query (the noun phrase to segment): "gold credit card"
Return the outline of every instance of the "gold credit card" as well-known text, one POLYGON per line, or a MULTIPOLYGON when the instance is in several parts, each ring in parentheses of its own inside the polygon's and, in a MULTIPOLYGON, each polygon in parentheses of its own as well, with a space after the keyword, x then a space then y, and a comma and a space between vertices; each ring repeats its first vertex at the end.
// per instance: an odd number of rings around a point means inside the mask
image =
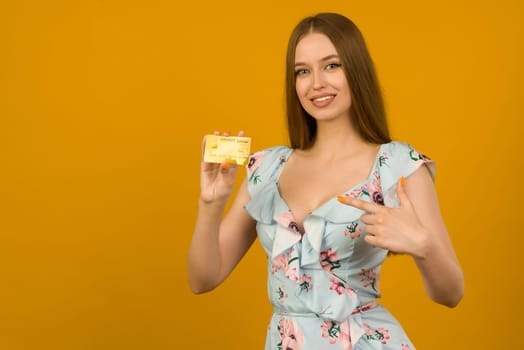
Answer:
POLYGON ((213 163, 234 163, 238 165, 243 165, 246 161, 250 154, 251 138, 249 137, 230 136, 206 135, 205 139, 204 162, 213 163))

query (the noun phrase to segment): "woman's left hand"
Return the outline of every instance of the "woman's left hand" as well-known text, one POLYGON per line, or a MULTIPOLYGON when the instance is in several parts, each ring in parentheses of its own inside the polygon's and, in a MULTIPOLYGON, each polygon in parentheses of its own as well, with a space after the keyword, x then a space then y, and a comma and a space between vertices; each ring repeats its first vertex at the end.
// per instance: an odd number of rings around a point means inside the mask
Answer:
POLYGON ((366 234, 364 240, 370 245, 388 250, 395 253, 404 253, 416 257, 422 257, 427 249, 430 236, 417 216, 415 210, 406 193, 404 187, 404 177, 397 184, 397 193, 400 203, 398 208, 390 208, 377 204, 349 197, 338 197, 339 201, 344 204, 349 205, 367 212, 361 216, 361 221, 366 225, 365 230, 366 234))

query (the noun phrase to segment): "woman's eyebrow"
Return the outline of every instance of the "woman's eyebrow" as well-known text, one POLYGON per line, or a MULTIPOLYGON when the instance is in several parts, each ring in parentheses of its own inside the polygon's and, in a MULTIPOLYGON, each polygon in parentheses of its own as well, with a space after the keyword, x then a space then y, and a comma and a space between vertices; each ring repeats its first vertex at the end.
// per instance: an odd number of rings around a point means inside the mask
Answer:
POLYGON ((329 55, 321 59, 321 61, 327 61, 334 58, 338 58, 340 57, 336 54, 332 54, 330 55, 329 55))
MULTIPOLYGON (((327 61, 334 58, 338 58, 340 57, 336 54, 333 54, 326 56, 320 59, 319 61, 322 62, 327 61)), ((295 68, 297 66, 304 66, 307 64, 303 62, 296 62, 295 64, 295 68)))

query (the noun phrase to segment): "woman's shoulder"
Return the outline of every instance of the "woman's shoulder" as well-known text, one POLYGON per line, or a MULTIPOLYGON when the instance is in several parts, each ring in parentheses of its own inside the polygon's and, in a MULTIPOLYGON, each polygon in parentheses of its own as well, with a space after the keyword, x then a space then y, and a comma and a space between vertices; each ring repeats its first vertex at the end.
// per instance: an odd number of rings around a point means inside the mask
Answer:
POLYGON ((407 142, 403 141, 394 140, 387 143, 381 145, 381 153, 385 154, 389 158, 398 162, 418 162, 422 161, 427 162, 433 162, 430 158, 423 153, 419 151, 411 144, 407 142))
POLYGON ((278 146, 273 146, 262 149, 250 154, 246 168, 249 183, 259 184, 263 179, 270 179, 277 171, 280 167, 288 158, 292 150, 290 147, 283 145, 276 145, 278 146))
POLYGON ((411 143, 405 141, 399 140, 393 140, 391 141, 383 144, 382 147, 387 149, 393 152, 403 152, 408 151, 414 148, 411 143))
POLYGON ((427 166, 430 171, 431 176, 434 178, 435 174, 435 162, 423 153, 419 151, 411 144, 407 142, 394 140, 388 143, 382 144, 380 149, 380 153, 378 156, 378 161, 379 173, 386 188, 400 179, 400 177, 407 177, 417 170, 420 166, 424 165, 427 166))
POLYGON ((289 147, 284 145, 277 145, 258 150, 250 154, 248 160, 247 168, 252 171, 264 164, 266 165, 277 159, 281 158, 282 156, 286 156, 293 150, 289 147))

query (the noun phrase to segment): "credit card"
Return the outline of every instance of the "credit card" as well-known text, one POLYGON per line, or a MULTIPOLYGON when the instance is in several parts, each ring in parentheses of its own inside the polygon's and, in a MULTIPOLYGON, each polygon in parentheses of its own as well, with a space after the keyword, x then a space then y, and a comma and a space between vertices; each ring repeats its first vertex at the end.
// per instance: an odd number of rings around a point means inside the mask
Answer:
POLYGON ((250 137, 230 136, 206 135, 205 139, 204 162, 213 163, 222 163, 226 162, 231 164, 244 165, 250 154, 251 139, 250 137))

